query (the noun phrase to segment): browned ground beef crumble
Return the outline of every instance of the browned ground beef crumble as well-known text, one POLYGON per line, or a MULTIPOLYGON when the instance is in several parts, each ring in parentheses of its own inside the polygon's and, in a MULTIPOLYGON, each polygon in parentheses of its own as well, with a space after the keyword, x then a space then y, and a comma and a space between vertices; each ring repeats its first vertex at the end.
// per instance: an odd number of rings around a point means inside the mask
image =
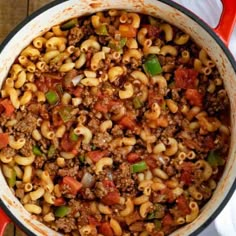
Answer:
MULTIPOLYGON (((132 17, 127 12, 117 11, 117 16, 112 16, 110 11, 96 13, 105 29, 94 28, 91 16, 82 17, 59 37, 65 37, 65 49, 56 57, 49 60, 43 70, 36 67, 33 80, 37 90, 46 95, 52 91, 57 95, 56 102, 52 103, 49 98, 38 102, 36 92, 32 92, 32 97, 30 101, 9 113, 5 105, 6 101, 13 107, 8 97, 0 97, 0 137, 22 138, 26 141, 24 146, 18 149, 11 148, 10 141, 3 144, 0 139, 0 153, 3 171, 9 184, 23 205, 30 203, 42 206, 42 212, 35 214, 36 218, 53 229, 66 235, 97 235, 112 236, 116 234, 110 220, 118 221, 122 235, 149 235, 156 236, 167 235, 183 225, 190 222, 191 204, 196 204, 200 210, 211 197, 223 170, 228 151, 230 135, 229 130, 229 101, 219 73, 214 64, 209 68, 212 72, 208 75, 204 74, 205 64, 199 72, 194 64, 199 57, 200 48, 190 39, 184 44, 176 43, 176 38, 185 34, 173 26, 173 39, 166 41, 162 20, 139 14, 141 20, 138 30, 132 26, 132 17), (43 172, 49 175, 55 187, 50 191, 54 204, 48 204, 43 196, 35 200, 31 198, 30 192, 25 192, 25 183, 18 171, 24 172, 25 166, 14 162, 17 155, 26 158, 35 157, 32 163, 32 176, 30 180, 32 191, 42 188, 47 192, 47 185, 41 178, 43 172), (153 46, 161 47, 168 45, 175 48, 176 52, 158 53, 154 56, 160 63, 161 71, 153 75, 144 68, 150 55, 146 55, 144 46, 138 37, 139 29, 146 29, 146 39, 150 39, 153 46), (92 59, 94 54, 99 51, 94 45, 83 52, 80 45, 87 39, 95 39, 106 57, 98 62, 98 69, 92 70, 92 59), (74 64, 84 52, 86 60, 83 66, 66 71, 60 72, 61 66, 65 63, 70 45, 74 51, 68 56, 74 64), (135 204, 132 211, 127 214, 123 213, 126 201, 133 201, 144 194, 150 204, 144 215, 141 210, 142 204, 135 204), (136 40, 140 57, 132 56, 128 62, 124 62, 122 58, 130 50, 128 44, 132 40, 136 40), (87 71, 93 71, 100 82, 97 86, 87 86, 82 82, 87 71), (106 77, 109 70, 118 65, 124 71, 113 80, 106 77), (49 123, 48 131, 53 131, 55 135, 52 139, 45 137, 41 129, 44 121, 49 123), (105 166, 97 173, 97 164, 103 157, 112 160, 112 165, 105 166), (128 84, 132 84, 132 96, 123 99, 120 94, 128 84), (76 134, 75 129, 87 127, 91 136, 87 143, 85 135, 76 134), (134 70, 143 72, 148 81, 147 83, 131 75, 134 70), (173 140, 177 141, 175 153, 168 154, 173 140), (156 144, 162 144, 165 148, 159 153, 155 150, 156 144), (127 23, 120 23, 121 14, 127 15, 127 23), (112 121, 103 131, 101 124, 106 121, 112 121), (180 54, 187 51, 191 57, 187 60, 180 54), (75 77, 83 75, 81 80, 74 84, 75 77), (37 131, 42 135, 38 140, 33 134, 37 131), (199 200, 191 190, 192 186, 199 195, 199 200), (204 172, 205 167, 210 168, 209 177, 204 172), (140 187, 144 180, 150 184, 145 187, 140 187), (12 158, 11 163, 4 163, 5 158, 12 158), (168 102, 172 103, 177 110, 173 111, 168 102), (90 230, 88 234, 83 233, 88 225, 90 230), (121 26, 128 27, 128 31, 123 32, 121 26), (48 220, 47 215, 53 213, 53 218, 48 220), (15 125, 8 125, 12 120, 16 120, 15 125), (155 106, 160 110, 160 115, 156 113, 155 106), (57 213, 64 207, 65 213, 57 213), (10 172, 11 176, 6 176, 6 171, 10 172), (144 165, 144 169, 135 166, 144 165), (159 183, 162 187, 155 189, 159 183), (166 84, 163 88, 163 79, 166 84), (69 97, 67 103, 65 97, 69 97)), ((28 58, 36 63, 44 60, 45 44, 40 50, 40 57, 28 58)), ((24 86, 17 90, 21 96, 26 90, 24 86)), ((13 76, 13 72, 9 71, 9 77, 13 76)), ((24 70, 28 73, 27 68, 23 65, 24 70)), ((15 63, 20 63, 18 58, 15 63)))

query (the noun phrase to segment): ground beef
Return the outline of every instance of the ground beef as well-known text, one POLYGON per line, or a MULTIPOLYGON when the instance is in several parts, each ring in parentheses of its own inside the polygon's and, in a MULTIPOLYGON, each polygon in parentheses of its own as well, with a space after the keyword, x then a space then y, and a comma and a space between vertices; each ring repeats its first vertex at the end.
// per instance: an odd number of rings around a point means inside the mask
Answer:
POLYGON ((2 155, 6 157, 11 157, 15 155, 16 154, 16 150, 10 147, 6 147, 4 148, 0 151, 0 155, 2 155))
POLYGON ((123 146, 125 147, 120 147, 114 148, 116 149, 111 148, 111 151, 114 155, 113 161, 117 163, 122 163, 126 157, 131 151, 132 150, 132 146, 123 146))
POLYGON ((98 40, 101 44, 102 45, 106 45, 107 43, 108 40, 109 42, 109 37, 105 36, 100 36, 99 35, 98 40))
POLYGON ((42 105, 43 104, 37 103, 33 103, 29 105, 27 109, 29 109, 27 110, 33 114, 38 115, 39 115, 42 105))
POLYGON ((83 34, 88 37, 90 35, 94 33, 94 30, 92 26, 90 21, 88 20, 89 21, 84 21, 83 25, 81 27, 83 34))
POLYGON ((170 125, 164 129, 161 135, 165 137, 173 137, 176 135, 174 135, 178 129, 179 128, 175 125, 177 124, 172 124, 174 125, 170 125))
POLYGON ((168 176, 172 176, 176 174, 176 171, 174 167, 170 165, 166 167, 164 167, 164 171, 166 172, 168 176))
POLYGON ((62 217, 64 218, 60 218, 55 221, 55 224, 57 228, 62 230, 66 233, 68 233, 76 229, 77 229, 77 227, 76 223, 75 218, 71 217, 62 217))
POLYGON ((23 156, 27 156, 27 157, 32 155, 33 154, 32 149, 33 151, 33 146, 35 143, 35 141, 31 139, 27 138, 26 139, 26 144, 19 150, 20 152, 23 156))
POLYGON ((101 220, 101 216, 100 213, 96 213, 96 214, 91 210, 90 203, 84 203, 82 204, 81 202, 74 199, 73 199, 69 201, 69 206, 71 207, 71 211, 73 213, 71 214, 78 215, 77 221, 77 225, 79 225, 81 227, 88 224, 89 223, 88 219, 90 216, 94 217, 99 221, 101 220))
POLYGON ((111 131, 111 132, 114 137, 118 137, 123 136, 123 131, 120 127, 119 125, 114 125, 114 126, 111 131))
POLYGON ((132 178, 132 176, 130 170, 130 166, 128 163, 124 162, 125 163, 122 163, 116 171, 114 171, 113 175, 113 179, 116 186, 121 192, 125 193, 134 194, 135 190, 134 186, 135 182, 132 178))
POLYGON ((45 170, 47 170, 48 171, 50 176, 56 176, 57 172, 59 168, 57 164, 53 162, 54 163, 46 163, 45 166, 45 170))
POLYGON ((84 199, 91 200, 93 200, 97 197, 95 195, 90 188, 85 188, 84 190, 83 188, 80 192, 80 193, 84 199))
POLYGON ((74 199, 71 199, 68 203, 69 207, 70 206, 72 214, 74 212, 78 212, 82 207, 81 202, 74 199))
POLYGON ((172 99, 177 102, 180 101, 179 89, 172 89, 171 92, 172 99))
POLYGON ((68 42, 69 45, 76 45, 76 43, 77 43, 83 38, 84 34, 83 30, 82 29, 82 28, 77 27, 73 27, 70 31, 68 37, 69 41, 68 42))
POLYGON ((222 111, 226 110, 229 105, 229 100, 227 96, 227 94, 225 90, 222 90, 217 93, 211 94, 207 93, 205 100, 204 98, 205 104, 205 106, 208 113, 213 116, 214 115, 221 111, 222 111))
POLYGON ((96 133, 95 134, 92 141, 95 146, 100 148, 105 149, 108 147, 108 143, 112 140, 112 136, 108 133, 107 132, 101 133, 98 132, 96 133))
POLYGON ((101 198, 102 198, 107 195, 108 191, 107 190, 104 186, 102 182, 97 182, 95 185, 94 194, 95 192, 96 197, 101 198))
POLYGON ((46 160, 44 156, 36 156, 34 163, 34 164, 37 169, 41 169, 43 166, 46 160))
POLYGON ((89 121, 88 125, 89 129, 94 133, 95 133, 99 130, 100 122, 98 119, 94 118, 93 118, 89 121))
POLYGON ((59 169, 57 173, 58 175, 63 177, 65 176, 69 176, 73 177, 77 176, 78 170, 79 170, 79 166, 75 166, 71 168, 67 168, 59 169))
POLYGON ((0 117, 0 123, 1 127, 3 127, 9 119, 10 118, 5 115, 5 114, 1 114, 0 117))
POLYGON ((36 129, 37 124, 37 120, 35 116, 31 113, 29 112, 27 115, 23 116, 21 120, 15 125, 15 129, 18 131, 23 133, 27 135, 31 135, 32 131, 35 129, 36 129))
POLYGON ((87 107, 91 105, 92 105, 93 101, 94 103, 93 97, 86 96, 85 98, 84 96, 83 102, 82 100, 83 105, 87 107))

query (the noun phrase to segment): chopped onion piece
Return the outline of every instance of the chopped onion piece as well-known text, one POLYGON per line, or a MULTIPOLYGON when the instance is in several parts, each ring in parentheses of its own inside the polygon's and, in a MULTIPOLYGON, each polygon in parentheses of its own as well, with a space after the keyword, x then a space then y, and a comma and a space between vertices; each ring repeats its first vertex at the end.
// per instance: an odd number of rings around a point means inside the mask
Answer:
POLYGON ((84 78, 84 76, 85 75, 81 74, 77 76, 72 79, 72 82, 75 87, 80 81, 80 80, 84 78))
POLYGON ((93 186, 95 182, 95 177, 89 173, 87 171, 83 176, 81 182, 84 188, 88 188, 93 186))

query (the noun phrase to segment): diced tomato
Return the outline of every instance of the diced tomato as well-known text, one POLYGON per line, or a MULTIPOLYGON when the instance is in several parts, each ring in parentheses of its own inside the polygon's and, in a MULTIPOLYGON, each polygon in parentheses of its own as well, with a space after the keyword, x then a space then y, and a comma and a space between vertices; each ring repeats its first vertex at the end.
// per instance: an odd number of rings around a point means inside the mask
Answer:
POLYGON ((130 38, 136 37, 137 31, 136 27, 135 29, 131 24, 120 24, 119 27, 119 31, 121 35, 121 37, 125 37, 130 38))
POLYGON ((153 90, 150 90, 148 94, 148 106, 151 107, 153 103, 158 103, 162 108, 163 103, 165 102, 163 96, 159 94, 157 94, 159 93, 153 90))
POLYGON ((61 84, 62 82, 62 76, 61 76, 58 74, 51 74, 47 73, 43 76, 45 76, 45 83, 46 83, 48 88, 55 88, 56 86, 56 84, 61 84))
POLYGON ((66 202, 64 198, 62 197, 58 197, 60 198, 56 198, 54 202, 54 205, 57 206, 61 206, 65 204, 66 202))
POLYGON ((208 135, 208 136, 205 137, 203 145, 204 147, 209 149, 210 150, 214 149, 215 146, 214 139, 213 137, 208 135))
POLYGON ((72 90, 72 94, 77 97, 81 97, 82 91, 83 93, 83 88, 81 86, 77 86, 76 88, 72 90))
POLYGON ((9 142, 9 137, 8 133, 0 133, 0 149, 4 148, 5 146, 6 148, 9 142))
POLYGON ((187 89, 185 93, 186 99, 188 100, 191 105, 196 106, 202 106, 203 99, 203 95, 200 93, 195 89, 187 89))
POLYGON ((63 119, 62 121, 61 117, 58 112, 61 108, 61 106, 57 106, 53 108, 52 113, 52 119, 53 123, 52 121, 54 127, 57 127, 62 125, 63 123, 63 119))
POLYGON ((100 225, 98 232, 99 230, 99 233, 105 236, 113 236, 114 234, 110 225, 108 222, 101 223, 101 227, 100 225))
POLYGON ((190 185, 192 181, 192 174, 194 166, 194 164, 190 162, 183 162, 181 165, 182 172, 180 177, 181 181, 183 181, 185 185, 190 185))
POLYGON ((73 150, 76 144, 76 142, 74 142, 69 139, 69 135, 66 133, 63 137, 60 144, 61 144, 61 147, 64 151, 69 152, 73 150))
POLYGON ((105 179, 102 183, 103 183, 104 188, 108 191, 108 194, 104 196, 101 200, 104 204, 108 205, 112 205, 116 204, 120 202, 120 195, 113 181, 105 179))
POLYGON ((180 211, 183 212, 183 216, 184 215, 190 214, 191 211, 188 205, 188 203, 186 199, 182 194, 181 196, 179 196, 176 200, 177 206, 180 211))
POLYGON ((146 24, 142 26, 147 29, 147 37, 150 38, 154 38, 152 37, 157 38, 159 36, 160 32, 161 31, 159 27, 158 27, 154 25, 146 24))
POLYGON ((162 224, 164 227, 171 226, 175 223, 174 222, 173 218, 170 214, 166 214, 162 220, 162 224))
POLYGON ((108 109, 112 109, 110 108, 115 107, 122 105, 122 102, 121 101, 111 100, 108 102, 108 109))
POLYGON ((113 191, 115 192, 110 192, 101 199, 101 203, 102 202, 107 205, 111 205, 118 204, 120 201, 120 195, 118 191, 113 191))
POLYGON ((102 182, 104 187, 108 189, 112 188, 112 189, 116 187, 113 181, 105 179, 106 180, 102 180, 104 181, 102 182))
POLYGON ((108 105, 106 104, 102 104, 102 103, 98 101, 98 102, 95 103, 94 108, 96 111, 104 113, 107 113, 109 109, 108 110, 108 105))
POLYGON ((128 154, 127 157, 127 161, 130 163, 134 163, 140 160, 140 155, 138 153, 132 152, 128 154))
POLYGON ((197 80, 198 72, 193 69, 182 68, 178 68, 175 72, 174 74, 175 74, 174 78, 175 82, 175 86, 178 88, 187 89, 192 89, 196 88, 196 84, 197 80))
POLYGON ((96 226, 100 226, 101 224, 96 218, 92 216, 88 216, 88 219, 89 225, 96 226))
POLYGON ((157 167, 157 164, 155 158, 154 160, 154 156, 150 155, 145 159, 146 164, 148 165, 150 169, 153 169, 157 167))
POLYGON ((99 101, 95 103, 94 108, 97 111, 104 113, 108 113, 111 108, 118 106, 122 104, 120 101, 113 100, 109 100, 109 98, 105 95, 101 95, 99 101), (101 101, 104 99, 106 99, 106 102, 101 101))
POLYGON ((123 126, 125 128, 129 128, 127 129, 133 130, 137 125, 134 119, 127 115, 123 116, 119 122, 119 124, 123 126))
POLYGON ((39 76, 41 77, 39 78, 34 82, 37 87, 38 90, 44 92, 45 94, 48 90, 47 84, 45 82, 45 78, 43 76, 39 76))
POLYGON ((164 201, 167 201, 169 203, 173 203, 175 200, 175 196, 172 190, 167 187, 163 189, 160 191, 161 196, 162 195, 164 195, 166 200, 164 201))
POLYGON ((5 99, 1 101, 0 104, 4 107, 5 111, 5 115, 9 117, 12 115, 15 109, 10 100, 9 99, 5 99))
POLYGON ((67 185, 70 187, 70 193, 74 195, 76 195, 81 188, 82 188, 82 184, 78 181, 72 177, 68 176, 64 176, 66 177, 63 177, 62 184, 67 185))
POLYGON ((46 92, 51 88, 55 88, 57 84, 61 84, 62 82, 62 77, 60 75, 56 74, 52 74, 46 73, 48 74, 42 74, 36 81, 35 79, 35 83, 38 89, 39 90, 45 93, 46 92))
POLYGON ((192 181, 192 174, 190 172, 186 171, 182 172, 182 173, 180 177, 181 181, 183 181, 186 185, 190 185, 192 181))
POLYGON ((96 150, 95 151, 91 151, 87 153, 87 157, 89 157, 94 163, 98 162, 101 158, 107 155, 108 155, 109 152, 105 150, 104 151, 96 150))

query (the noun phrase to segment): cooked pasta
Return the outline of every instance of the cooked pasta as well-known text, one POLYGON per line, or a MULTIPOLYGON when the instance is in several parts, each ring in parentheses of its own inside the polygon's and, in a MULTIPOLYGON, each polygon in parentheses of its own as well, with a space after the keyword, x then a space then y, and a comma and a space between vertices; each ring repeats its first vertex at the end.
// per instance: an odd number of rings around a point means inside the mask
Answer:
POLYGON ((0 161, 3 173, 9 186, 28 212, 54 230, 67 235, 101 235, 105 236, 138 235, 168 235, 178 228, 195 220, 206 202, 210 199, 218 183, 220 175, 227 159, 231 128, 229 124, 229 101, 223 82, 215 64, 206 52, 193 42, 188 34, 160 19, 137 13, 113 9, 84 17, 74 18, 53 27, 42 35, 36 37, 19 55, 10 69, 0 93, 0 161))

